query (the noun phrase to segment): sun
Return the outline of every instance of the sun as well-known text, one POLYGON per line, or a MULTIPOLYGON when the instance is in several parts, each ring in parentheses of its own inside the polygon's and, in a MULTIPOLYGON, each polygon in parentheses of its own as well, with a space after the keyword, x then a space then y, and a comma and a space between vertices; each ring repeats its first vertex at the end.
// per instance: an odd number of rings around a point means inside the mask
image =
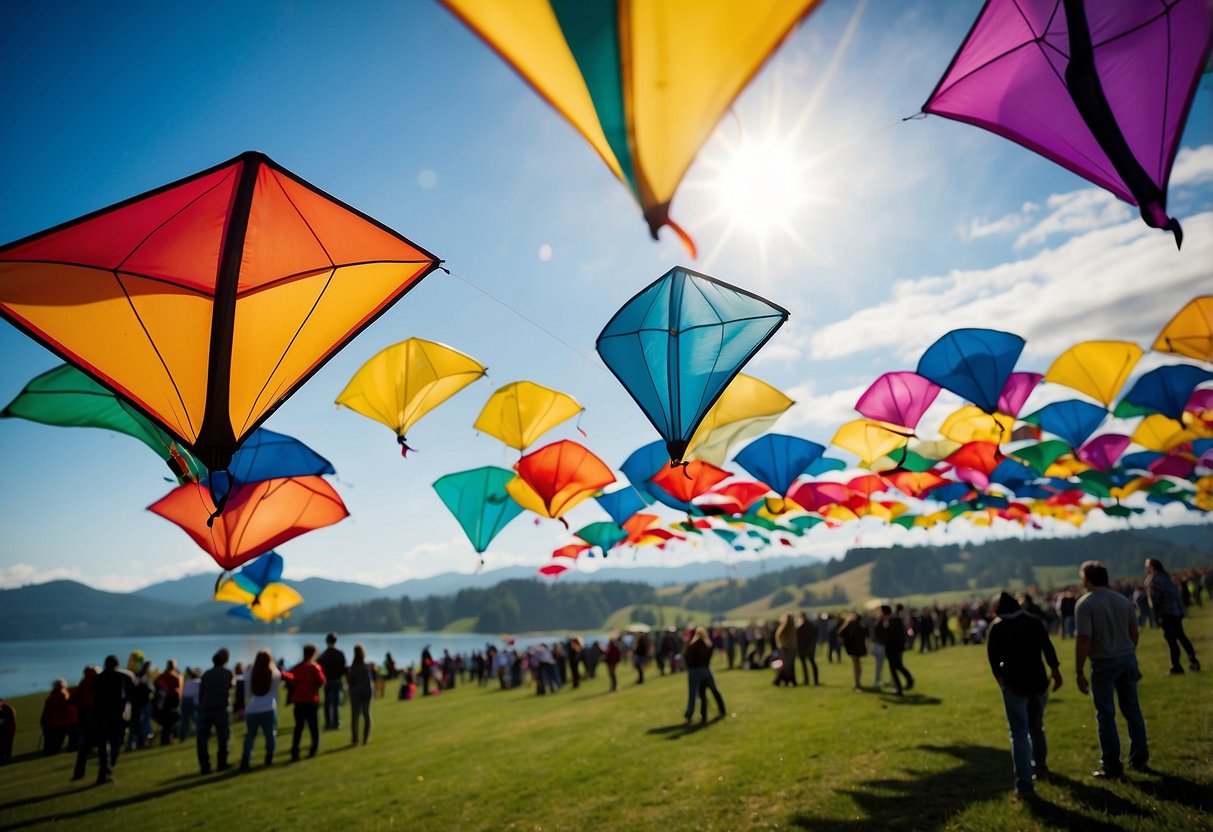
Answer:
POLYGON ((795 226, 798 214, 811 197, 808 187, 805 162, 787 140, 743 140, 721 161, 713 187, 717 197, 717 213, 739 230, 761 238, 780 228, 789 229, 795 226))

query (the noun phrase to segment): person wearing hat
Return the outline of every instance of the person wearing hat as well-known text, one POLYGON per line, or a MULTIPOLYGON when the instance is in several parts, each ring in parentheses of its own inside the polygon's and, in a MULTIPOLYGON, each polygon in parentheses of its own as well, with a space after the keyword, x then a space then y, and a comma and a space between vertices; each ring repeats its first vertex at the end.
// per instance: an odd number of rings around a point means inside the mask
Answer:
POLYGON ((995 600, 993 610, 998 615, 988 631, 987 651, 990 668, 1001 690, 1010 734, 1016 800, 1034 794, 1034 782, 1047 778, 1047 747, 1043 723, 1043 715, 1049 692, 1049 679, 1045 671, 1045 663, 1050 668, 1053 691, 1058 691, 1063 682, 1056 653, 1044 624, 1040 619, 1025 612, 1013 596, 1003 591, 995 600))

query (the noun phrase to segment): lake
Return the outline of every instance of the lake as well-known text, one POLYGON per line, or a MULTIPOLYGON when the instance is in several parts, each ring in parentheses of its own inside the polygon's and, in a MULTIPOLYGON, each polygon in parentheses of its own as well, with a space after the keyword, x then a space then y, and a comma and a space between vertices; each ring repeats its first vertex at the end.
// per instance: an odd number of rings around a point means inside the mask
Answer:
MULTIPOLYGON (((163 668, 168 659, 176 659, 179 668, 199 666, 205 669, 212 665, 212 656, 221 647, 227 647, 231 655, 230 668, 239 662, 249 665, 260 648, 270 648, 275 659, 284 658, 288 668, 301 659, 303 645, 309 642, 324 650, 324 633, 277 633, 273 634, 166 636, 13 641, 0 640, 0 697, 12 697, 49 690, 54 679, 65 678, 70 686, 78 683, 85 665, 101 666, 107 654, 117 655, 124 667, 130 653, 138 648, 155 667, 163 668)), ((423 648, 428 644, 435 658, 441 659, 443 649, 467 655, 491 644, 501 649, 504 643, 502 634, 460 634, 417 632, 413 633, 340 633, 337 645, 350 660, 354 644, 363 644, 369 661, 381 664, 389 650, 399 666, 417 665, 423 648)), ((570 634, 564 633, 516 636, 516 646, 522 648, 543 642, 564 641, 570 634)), ((598 639, 605 648, 607 637, 599 632, 581 635, 586 646, 598 639)))

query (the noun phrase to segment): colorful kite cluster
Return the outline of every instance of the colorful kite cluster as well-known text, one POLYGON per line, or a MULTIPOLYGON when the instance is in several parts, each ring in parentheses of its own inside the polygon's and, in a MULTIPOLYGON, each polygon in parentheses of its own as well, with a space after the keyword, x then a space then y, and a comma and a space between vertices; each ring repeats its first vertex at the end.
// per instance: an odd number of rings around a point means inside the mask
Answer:
POLYGON ((639 448, 620 466, 630 484, 596 498, 611 520, 591 523, 575 532, 576 542, 557 549, 542 574, 558 575, 583 552, 606 554, 624 548, 709 532, 739 551, 792 542, 815 526, 872 518, 907 528, 927 528, 961 518, 977 526, 1002 522, 1037 525, 1042 517, 1081 525, 1092 510, 1119 517, 1142 513, 1149 506, 1177 504, 1196 512, 1213 512, 1213 295, 1193 299, 1165 326, 1152 347, 1157 352, 1191 360, 1164 364, 1140 375, 1121 395, 1144 351, 1131 341, 1083 341, 1062 353, 1043 374, 1015 369, 1025 343, 1019 336, 994 330, 964 329, 948 332, 924 352, 915 371, 889 372, 876 379, 855 403, 861 417, 838 428, 830 444, 857 457, 859 470, 827 455, 824 445, 786 434, 763 433, 732 456, 732 472, 720 467, 732 446, 765 430, 791 402, 771 407, 760 397, 745 396, 756 408, 749 414, 731 407, 730 390, 755 388, 756 380, 739 374, 704 421, 714 427, 689 442, 684 466, 672 466, 663 441, 639 448), (918 425, 944 389, 967 402, 943 419, 937 436, 918 436, 918 425), (1030 395, 1042 382, 1072 394, 1022 414, 1030 395), (687 514, 684 520, 663 529, 654 502, 687 514), (740 417, 723 423, 714 412, 720 408, 740 417))

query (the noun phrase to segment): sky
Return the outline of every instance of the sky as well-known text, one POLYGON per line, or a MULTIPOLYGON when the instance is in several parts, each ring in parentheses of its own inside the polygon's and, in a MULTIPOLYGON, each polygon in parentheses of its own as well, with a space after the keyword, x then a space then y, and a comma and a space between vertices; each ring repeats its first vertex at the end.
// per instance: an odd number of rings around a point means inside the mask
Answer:
MULTIPOLYGON (((1168 208, 1184 225, 1184 247, 1140 222, 1136 209, 1022 148, 976 128, 937 117, 915 118, 980 9, 978 0, 886 4, 827 0, 796 29, 726 114, 686 175, 670 214, 699 244, 695 262, 668 230, 654 243, 633 200, 583 140, 490 50, 436 3, 217 2, 202 4, 60 2, 10 5, 0 32, 0 182, 0 242, 13 241, 255 149, 443 258, 452 275, 435 272, 336 356, 268 420, 265 427, 297 437, 334 463, 333 483, 352 516, 280 546, 288 581, 317 576, 380 585, 451 571, 472 572, 479 560, 430 485, 443 474, 484 465, 511 467, 519 454, 471 427, 493 389, 526 379, 572 394, 587 410, 543 438, 581 441, 616 470, 631 451, 659 437, 593 351, 596 335, 619 305, 677 264, 755 291, 790 310, 790 320, 746 369, 797 400, 774 428, 826 444, 868 384, 884 371, 912 369, 924 348, 953 327, 991 327, 1015 332, 1028 340, 1018 368, 1042 371, 1068 346, 1087 339, 1130 339, 1148 348, 1161 327, 1187 300, 1210 291, 1213 259, 1213 85, 1204 76, 1172 175, 1168 208), (401 460, 392 431, 333 403, 357 368, 379 350, 410 336, 444 342, 482 361, 489 374, 420 421, 408 434, 414 453, 401 460)), ((218 568, 179 528, 145 510, 173 487, 162 461, 129 436, 0 420, 0 589, 66 577, 115 592, 218 568)), ((990 533, 954 523, 937 531, 892 529, 865 523, 832 531, 820 528, 781 552, 739 554, 716 542, 642 549, 579 569, 792 555, 837 556, 849 546, 975 541, 990 533)), ((542 564, 572 537, 559 523, 520 516, 485 554, 485 568, 542 564)), ((0 405, 60 360, 6 323, 0 327, 0 405)), ((571 528, 607 517, 591 500, 569 516, 571 528)), ((959 400, 943 395, 923 422, 936 425, 959 400)), ((1093 514, 1084 530, 1125 529, 1125 522, 1093 514)), ((1189 522, 1193 515, 1164 510, 1147 523, 1189 522)), ((1037 391, 1026 409, 1062 397, 1054 387, 1037 391)), ((1167 362, 1155 353, 1142 361, 1139 372, 1167 362)))

